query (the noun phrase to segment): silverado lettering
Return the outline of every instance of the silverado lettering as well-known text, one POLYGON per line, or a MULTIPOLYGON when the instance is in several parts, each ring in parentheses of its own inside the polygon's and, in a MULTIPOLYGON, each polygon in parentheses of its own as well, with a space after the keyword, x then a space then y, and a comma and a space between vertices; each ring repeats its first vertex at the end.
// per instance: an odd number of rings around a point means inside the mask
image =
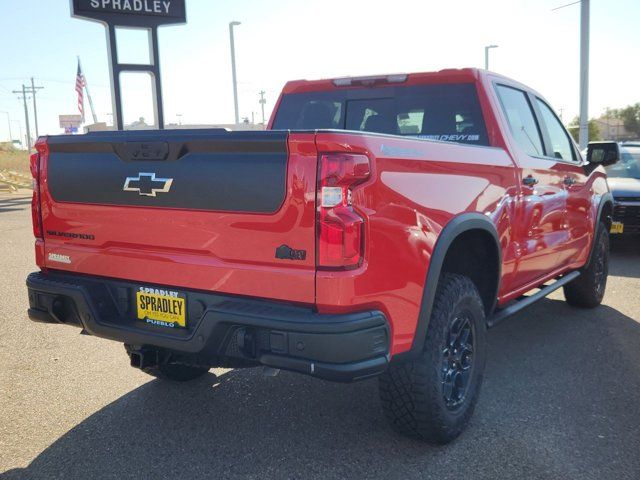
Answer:
POLYGON ((76 239, 91 240, 95 240, 95 236, 91 234, 78 233, 64 232, 49 230, 46 231, 47 235, 51 236, 55 236, 76 239))
POLYGON ((592 308, 601 303, 607 283, 609 234, 613 206, 603 166, 616 161, 616 151, 584 158, 548 103, 538 92, 506 77, 475 68, 403 75, 288 82, 265 131, 179 130, 104 132, 39 138, 31 166, 34 178, 33 223, 38 271, 27 278, 31 319, 75 325, 91 335, 123 342, 132 364, 152 375, 175 380, 195 379, 214 367, 267 366, 344 383, 378 376, 382 407, 394 430, 435 443, 448 443, 464 430, 477 402, 487 357, 486 330, 562 286, 569 305, 592 308), (74 242, 63 231, 70 227, 95 231, 101 242, 74 242), (134 154, 142 145, 157 145, 163 161, 152 162, 134 154))

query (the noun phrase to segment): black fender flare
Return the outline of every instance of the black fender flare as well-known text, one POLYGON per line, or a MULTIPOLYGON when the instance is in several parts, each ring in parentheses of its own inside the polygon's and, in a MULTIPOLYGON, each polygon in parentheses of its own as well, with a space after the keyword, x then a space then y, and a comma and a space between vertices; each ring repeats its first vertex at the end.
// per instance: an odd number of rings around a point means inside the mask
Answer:
POLYGON ((443 229, 437 239, 431 257, 428 268, 416 327, 411 348, 409 351, 397 354, 392 357, 392 363, 400 362, 414 358, 421 354, 425 341, 438 283, 446 254, 457 237, 464 232, 472 230, 482 230, 488 232, 494 239, 498 256, 498 282, 496 282, 495 302, 497 298, 501 275, 502 257, 499 238, 495 225, 488 217, 479 213, 463 213, 450 220, 443 229))
MULTIPOLYGON (((602 215, 604 208, 607 204, 611 205, 611 212, 613 213, 614 200, 611 192, 607 192, 602 195, 598 206, 598 210, 594 225, 594 228, 597 229, 599 224, 602 219, 602 215)), ((588 259, 584 267, 587 268, 591 263, 592 258, 595 246, 596 231, 595 233, 594 231, 593 240, 591 243, 588 259)), ((609 222, 606 227, 610 227, 610 223, 611 219, 609 219, 609 222)))

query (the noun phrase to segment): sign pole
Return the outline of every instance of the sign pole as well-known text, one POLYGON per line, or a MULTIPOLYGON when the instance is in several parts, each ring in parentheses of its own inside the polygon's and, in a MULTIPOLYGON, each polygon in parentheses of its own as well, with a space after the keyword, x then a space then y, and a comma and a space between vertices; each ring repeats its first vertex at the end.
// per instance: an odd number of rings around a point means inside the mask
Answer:
POLYGON ((156 116, 159 129, 164 129, 164 117, 162 95, 162 91, 160 71, 159 51, 158 32, 157 27, 151 27, 151 41, 153 57, 152 60, 153 69, 154 93, 156 116))
POLYGON ((109 60, 112 101, 113 115, 113 124, 117 130, 124 130, 121 103, 120 80, 119 76, 120 72, 118 68, 117 57, 117 50, 115 30, 115 26, 110 24, 107 27, 107 40, 109 60))

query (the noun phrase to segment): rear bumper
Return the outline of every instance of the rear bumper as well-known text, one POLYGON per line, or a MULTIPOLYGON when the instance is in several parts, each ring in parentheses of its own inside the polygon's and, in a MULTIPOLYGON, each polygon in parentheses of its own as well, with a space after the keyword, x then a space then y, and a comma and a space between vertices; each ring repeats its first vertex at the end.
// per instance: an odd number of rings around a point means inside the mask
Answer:
POLYGON ((187 295, 188 328, 174 330, 147 324, 135 319, 135 291, 142 284, 100 278, 49 272, 37 272, 29 275, 27 279, 30 307, 28 311, 30 319, 37 322, 71 324, 82 328, 89 334, 142 348, 151 347, 166 350, 208 365, 263 365, 302 373, 329 380, 347 382, 374 376, 385 371, 389 360, 389 326, 384 314, 378 311, 368 311, 337 315, 324 315, 307 308, 267 301, 242 298, 197 291, 178 289, 187 295))

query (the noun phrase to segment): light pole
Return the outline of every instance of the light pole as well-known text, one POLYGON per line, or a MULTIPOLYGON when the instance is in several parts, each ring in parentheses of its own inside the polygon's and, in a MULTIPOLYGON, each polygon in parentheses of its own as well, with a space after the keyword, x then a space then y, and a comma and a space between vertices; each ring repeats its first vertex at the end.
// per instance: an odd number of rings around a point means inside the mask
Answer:
POLYGON ((590 0, 579 0, 551 9, 554 11, 580 3, 581 7, 580 30, 580 101, 579 128, 579 147, 581 151, 588 146, 588 101, 589 79, 589 34, 590 12, 590 0))
POLYGON ((239 113, 238 100, 237 85, 236 66, 235 55, 234 36, 234 32, 233 27, 241 24, 242 23, 237 21, 233 21, 229 23, 230 42, 231 56, 232 69, 233 91, 234 98, 235 120, 235 125, 239 125, 239 113))
POLYGON ((266 122, 265 117, 265 107, 266 101, 265 96, 266 92, 262 89, 259 93, 260 97, 259 103, 261 104, 262 120, 262 121, 263 126, 266 122))
POLYGON ((579 121, 580 125, 579 134, 579 146, 581 151, 588 146, 588 101, 589 79, 589 17, 590 11, 589 6, 589 0, 581 0, 581 17, 580 40, 580 116, 579 121))
POLYGON ((489 68, 489 50, 494 48, 498 48, 498 45, 489 45, 484 47, 485 49, 485 70, 488 70, 489 68))
POLYGON ((0 111, 0 113, 5 113, 7 116, 8 125, 9 133, 9 142, 11 143, 13 142, 13 138, 11 128, 11 122, 10 115, 8 111, 0 111))
POLYGON ((182 120, 183 114, 179 113, 177 113, 176 116, 178 120, 178 124, 181 125, 182 125, 182 120))

